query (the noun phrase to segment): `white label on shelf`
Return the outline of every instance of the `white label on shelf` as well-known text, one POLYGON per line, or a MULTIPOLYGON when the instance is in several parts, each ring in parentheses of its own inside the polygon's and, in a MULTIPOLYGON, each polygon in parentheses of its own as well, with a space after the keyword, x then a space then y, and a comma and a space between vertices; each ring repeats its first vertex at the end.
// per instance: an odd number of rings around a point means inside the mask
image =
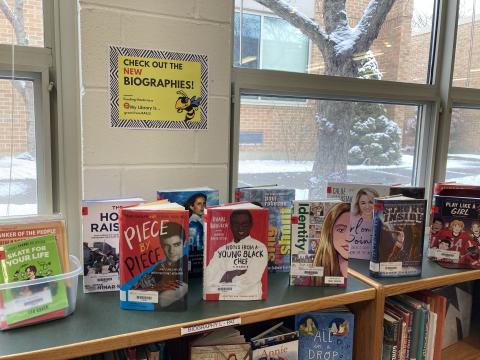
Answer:
POLYGON ((402 269, 402 262, 382 262, 384 263, 380 263, 380 272, 388 273, 392 273, 401 271, 402 269))
POLYGON ((435 256, 436 259, 446 259, 451 260, 454 262, 458 262, 460 254, 459 251, 445 250, 440 249, 436 249, 435 256))
POLYGON ((325 276, 324 281, 325 284, 344 284, 344 277, 336 276, 325 276))
POLYGON ((18 293, 13 299, 5 304, 5 313, 10 314, 27 310, 31 309, 35 307, 48 304, 52 302, 52 296, 51 291, 48 287, 43 289, 39 291, 35 291, 36 287, 40 286, 44 286, 44 284, 38 284, 40 285, 27 286, 23 286, 17 289, 18 293))
POLYGON ((129 290, 128 293, 128 301, 132 301, 146 303, 158 303, 158 292, 154 291, 129 290))
POLYGON ((182 327, 181 330, 181 336, 191 334, 207 331, 224 327, 239 325, 241 324, 241 318, 235 318, 231 319, 213 322, 198 325, 194 325, 189 327, 182 327))
POLYGON ((379 272, 380 268, 380 264, 379 263, 371 262, 370 263, 369 268, 370 270, 375 272, 379 272))

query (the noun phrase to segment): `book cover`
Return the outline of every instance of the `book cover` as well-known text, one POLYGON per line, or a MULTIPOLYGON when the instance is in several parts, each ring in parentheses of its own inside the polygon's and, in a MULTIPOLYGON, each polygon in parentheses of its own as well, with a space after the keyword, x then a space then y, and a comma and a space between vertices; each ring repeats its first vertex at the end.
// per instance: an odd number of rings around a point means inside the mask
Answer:
POLYGON ((115 291, 119 289, 118 267, 119 255, 119 234, 118 211, 121 206, 126 206, 140 204, 144 199, 135 198, 133 199, 124 199, 82 200, 82 223, 83 245, 83 261, 84 265, 83 288, 85 293, 94 292, 115 291))
POLYGON ((323 311, 319 312, 311 312, 300 314, 295 316, 295 326, 299 333, 299 359, 332 359, 353 360, 353 354, 354 314, 348 311, 323 311))
POLYGON ((329 182, 327 186, 327 198, 335 198, 351 204, 350 226, 349 233, 350 233, 349 240, 350 244, 349 251, 349 257, 357 259, 365 259, 369 260, 371 255, 371 251, 373 227, 373 201, 375 197, 388 195, 390 190, 390 186, 375 184, 343 183, 329 182))
POLYGON ((270 272, 289 272, 290 268, 291 240, 291 213, 292 203, 295 198, 295 189, 267 188, 238 188, 235 193, 236 201, 248 201, 259 205, 269 210, 268 250, 268 268, 270 272))
POLYGON ((203 296, 204 300, 264 300, 267 296, 267 269, 268 255, 267 251, 268 215, 268 210, 249 203, 245 203, 206 208, 205 228, 206 232, 204 273, 203 296))
POLYGON ((193 360, 213 360, 226 359, 235 360, 233 359, 242 360, 248 360, 250 355, 250 344, 247 343, 243 344, 228 344, 205 346, 191 346, 190 359, 193 360))
POLYGON ((322 200, 320 201, 294 201, 293 205, 290 285, 307 286, 336 286, 345 287, 348 269, 350 216, 350 204, 336 200, 322 200))
POLYGON ((282 322, 281 322, 250 339, 252 348, 252 360, 298 360, 298 332, 285 327, 282 322))
MULTIPOLYGON (((54 234, 37 237, 0 246, 0 282, 7 283, 38 279, 63 273, 56 240, 54 234)), ((22 321, 54 312, 68 307, 68 301, 65 284, 61 280, 52 282, 42 282, 21 286, 3 291, 3 311, 5 315, 3 320, 7 326, 11 326, 22 321)))
POLYGON ((0 221, 0 246, 14 242, 50 234, 54 234, 56 240, 58 252, 61 260, 63 272, 69 271, 68 245, 64 218, 58 215, 52 215, 50 216, 30 216, 15 218, 8 218, 0 221))
POLYGON ((480 198, 468 198, 448 196, 434 195, 432 210, 432 217, 429 244, 429 258, 436 261, 441 265, 454 268, 480 268, 480 198))
POLYGON ((393 197, 377 198, 374 201, 374 224, 373 233, 372 254, 370 264, 370 272, 373 276, 386 277, 417 276, 421 274, 423 253, 423 246, 425 223, 426 200, 415 199, 399 196, 391 196, 393 197))
POLYGON ((120 286, 120 305, 121 309, 142 310, 182 310, 186 308, 186 298, 188 290, 188 262, 187 258, 188 220, 188 212, 179 204, 162 203, 157 205, 153 204, 122 207, 119 214, 120 228, 120 262, 119 266, 120 286))
POLYGON ((204 237, 204 211, 206 206, 212 206, 219 205, 219 194, 218 190, 207 188, 197 188, 193 189, 184 189, 157 191, 157 200, 165 199, 171 202, 177 203, 185 207, 189 212, 189 233, 188 248, 189 252, 188 257, 189 261, 188 268, 190 277, 200 277, 203 272, 203 259, 204 237))
POLYGON ((433 193, 435 195, 449 196, 470 197, 480 197, 480 185, 471 185, 463 184, 452 182, 439 182, 434 184, 434 188, 433 193))

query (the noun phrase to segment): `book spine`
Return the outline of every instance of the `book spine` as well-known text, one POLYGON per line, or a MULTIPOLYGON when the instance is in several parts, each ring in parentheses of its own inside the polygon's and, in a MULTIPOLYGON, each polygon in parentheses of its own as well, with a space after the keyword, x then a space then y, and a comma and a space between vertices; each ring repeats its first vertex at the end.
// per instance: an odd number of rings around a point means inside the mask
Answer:
POLYGON ((380 262, 379 264, 380 256, 380 241, 381 231, 383 223, 381 219, 380 213, 384 210, 384 202, 376 199, 374 201, 374 212, 373 216, 374 220, 373 222, 372 243, 372 248, 370 264, 370 272, 374 275, 378 275, 380 271, 380 262))
POLYGON ((419 351, 417 353, 417 359, 420 359, 425 360, 427 351, 428 341, 429 323, 428 325, 429 320, 428 315, 428 310, 424 308, 423 310, 422 308, 422 315, 421 319, 422 319, 421 327, 422 331, 420 333, 419 351))
POLYGON ((204 211, 204 237, 203 258, 203 271, 202 273, 203 281, 202 283, 204 284, 203 289, 203 297, 202 295, 203 300, 206 300, 206 268, 208 264, 207 263, 207 258, 209 243, 209 233, 208 228, 210 223, 210 219, 211 213, 207 207, 204 211))

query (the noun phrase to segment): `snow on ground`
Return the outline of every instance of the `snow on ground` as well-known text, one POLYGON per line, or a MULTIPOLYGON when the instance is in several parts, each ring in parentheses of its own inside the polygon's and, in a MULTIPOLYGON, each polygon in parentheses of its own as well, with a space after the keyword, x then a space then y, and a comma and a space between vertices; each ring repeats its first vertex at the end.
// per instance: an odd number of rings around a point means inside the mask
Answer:
POLYGON ((36 161, 24 159, 14 158, 10 162, 10 156, 4 156, 0 158, 0 180, 10 180, 10 167, 12 163, 12 179, 15 180, 36 179, 36 161))
POLYGON ((11 204, 8 210, 8 215, 7 212, 7 204, 1 204, 0 202, 0 216, 4 216, 11 215, 9 216, 28 215, 37 214, 37 204, 11 204))
MULTIPOLYGON (((11 186, 10 187, 10 196, 20 195, 24 193, 28 190, 26 184, 22 183, 18 183, 12 182, 11 186)), ((8 197, 9 193, 9 183, 10 182, 7 181, 0 183, 0 196, 3 197, 8 197)))

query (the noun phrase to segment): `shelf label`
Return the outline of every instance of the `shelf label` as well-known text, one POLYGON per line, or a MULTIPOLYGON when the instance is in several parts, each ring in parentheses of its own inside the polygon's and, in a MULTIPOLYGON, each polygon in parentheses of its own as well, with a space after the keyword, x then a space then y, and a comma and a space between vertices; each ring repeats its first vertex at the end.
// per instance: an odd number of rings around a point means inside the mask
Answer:
POLYGON ((241 318, 232 318, 234 319, 229 319, 220 321, 212 322, 198 325, 194 325, 189 327, 182 327, 181 330, 181 336, 186 335, 202 332, 216 329, 224 327, 239 325, 241 324, 241 318))

